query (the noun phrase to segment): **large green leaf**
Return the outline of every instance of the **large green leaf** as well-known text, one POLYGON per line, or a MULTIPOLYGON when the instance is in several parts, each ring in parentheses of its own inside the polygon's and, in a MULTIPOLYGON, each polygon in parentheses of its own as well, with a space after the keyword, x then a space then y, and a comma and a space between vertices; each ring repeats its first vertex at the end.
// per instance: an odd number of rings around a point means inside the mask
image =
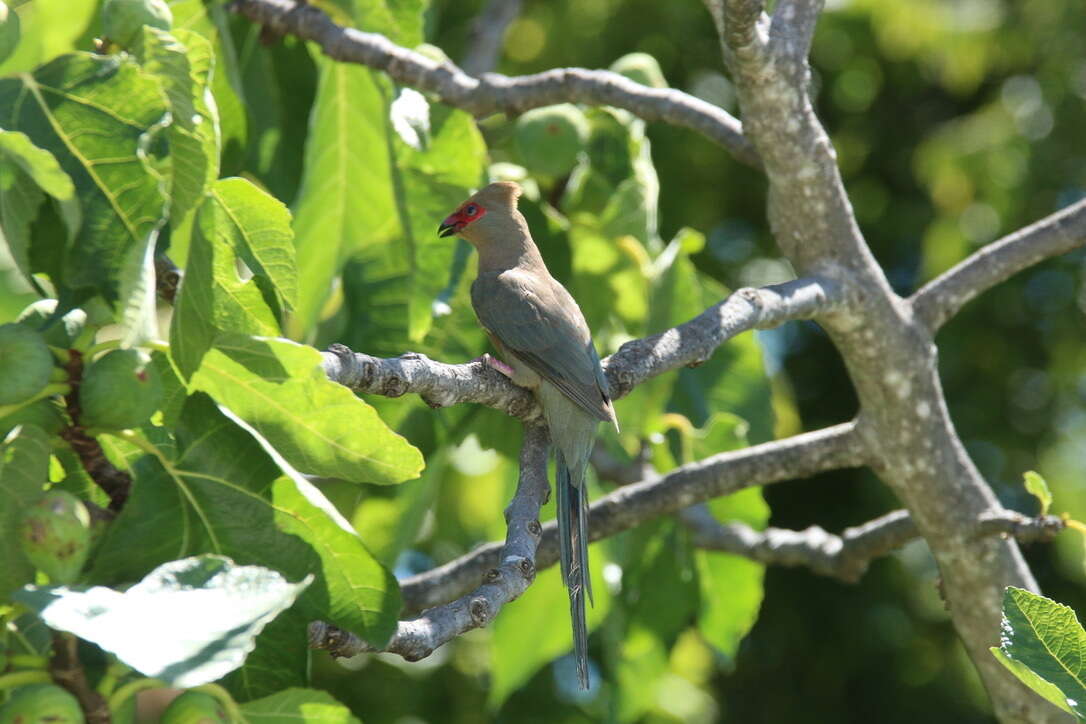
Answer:
POLYGON ((437 238, 435 227, 481 180, 486 148, 470 115, 441 106, 429 108, 429 142, 422 151, 412 147, 395 131, 389 112, 397 91, 387 79, 366 68, 323 60, 307 143, 305 174, 296 208, 295 228, 299 258, 300 294, 295 335, 301 335, 314 324, 337 275, 349 257, 363 260, 370 281, 399 285, 395 323, 407 331, 408 338, 417 342, 429 331, 434 315, 446 311, 440 296, 450 285, 456 244, 437 238))
POLYGON ((84 221, 58 267, 61 277, 52 281, 60 288, 96 292, 115 302, 119 298, 125 266, 133 259, 142 259, 147 246, 152 244, 166 209, 159 178, 142 157, 154 128, 163 122, 167 110, 159 83, 142 73, 133 59, 123 55, 106 57, 83 53, 64 55, 31 73, 0 80, 0 127, 25 132, 35 145, 50 152, 73 181, 84 221))
POLYGON ((14 598, 34 610, 53 629, 70 632, 97 645, 146 676, 160 679, 171 686, 190 687, 211 682, 240 667, 253 646, 255 637, 273 618, 292 605, 297 596, 312 582, 312 576, 292 584, 275 571, 256 566, 238 566, 226 557, 206 555, 165 563, 123 593, 102 586, 84 589, 55 586, 45 587, 28 586, 15 593, 14 598))
POLYGON ((289 268, 289 233, 286 210, 276 201, 247 181, 240 179, 223 179, 214 184, 211 194, 199 208, 184 279, 175 304, 175 311, 171 326, 171 355, 183 375, 187 377, 193 373, 219 333, 228 332, 274 336, 279 333, 278 320, 258 282, 262 277, 272 284, 271 273, 289 290, 291 276, 289 268), (244 280, 238 273, 238 260, 255 260, 250 269, 256 276, 244 280), (267 267, 258 262, 268 259, 267 267))
POLYGON ((1081 721, 1086 721, 1086 633, 1072 609, 1044 597, 1019 588, 1008 587, 1004 593, 1001 641, 999 648, 992 648, 993 654, 1025 684, 1063 710, 1073 714, 1081 721))
POLYGON ((31 2, 8 2, 8 6, 19 5, 14 10, 20 16, 21 28, 19 42, 14 52, 0 64, 0 77, 29 71, 60 55, 77 49, 75 43, 89 26, 97 22, 98 2, 73 2, 69 0, 35 0, 31 2))
POLYGON ((337 701, 325 691, 297 688, 290 688, 264 698, 244 704, 241 709, 246 720, 252 724, 360 724, 347 707, 337 701))
POLYGON ((308 649, 307 627, 310 621, 304 614, 302 605, 296 605, 273 620, 256 638, 256 645, 241 667, 230 674, 220 683, 226 687, 236 701, 243 702, 265 697, 290 687, 304 686, 309 680, 310 653, 308 649))
POLYGON ((422 455, 402 437, 391 431, 370 406, 343 386, 329 380, 321 368, 321 355, 315 349, 282 339, 259 339, 234 334, 219 337, 190 381, 194 389, 203 390, 255 428, 293 466, 305 473, 348 480, 392 484, 417 477, 424 465, 422 455))
POLYGON ((328 11, 337 22, 355 27, 369 32, 382 34, 398 44, 413 47, 423 41, 423 13, 430 0, 321 0, 322 9, 328 11))
POLYGON ((170 178, 170 214, 175 231, 178 222, 198 204, 207 188, 218 177, 219 155, 219 119, 216 107, 207 103, 206 95, 214 64, 211 42, 195 32, 180 29, 170 33, 145 25, 140 41, 135 51, 144 70, 159 79, 168 101, 172 121, 168 130, 170 178))
MULTIPOLYGON (((53 154, 34 145, 24 133, 0 130, 0 221, 8 247, 17 266, 25 274, 30 275, 31 263, 29 252, 31 224, 37 215, 43 196, 43 191, 57 201, 66 224, 69 238, 79 230, 81 213, 71 178, 62 170, 53 154)), ((58 249, 63 250, 66 238, 61 236, 55 240, 58 249)))
MULTIPOLYGON (((248 121, 246 111, 246 101, 235 49, 229 26, 229 16, 225 4, 200 0, 174 0, 170 5, 174 20, 171 32, 177 34, 179 30, 188 30, 199 34, 212 43, 216 71, 211 75, 211 89, 219 116, 221 132, 221 162, 225 175, 241 173, 248 133, 248 121)), ((173 252, 177 264, 184 265, 186 261, 185 248, 173 252)))
POLYGON ((51 449, 48 438, 42 430, 35 426, 25 425, 12 431, 0 445, 0 494, 3 498, 3 503, 0 507, 0 600, 5 600, 13 590, 34 579, 34 568, 24 555, 16 532, 22 513, 42 495, 44 483, 47 479, 51 449))
POLYGON ((228 556, 239 563, 261 565, 278 571, 294 581, 312 573, 316 579, 299 601, 307 617, 328 620, 381 646, 393 630, 401 603, 394 578, 378 564, 348 524, 313 485, 289 469, 285 472, 255 438, 221 413, 204 394, 195 394, 188 399, 177 426, 178 452, 160 445, 154 455, 145 455, 132 464, 133 492, 122 512, 110 526, 95 557, 92 575, 98 580, 117 583, 133 580, 166 560, 207 552, 228 556))

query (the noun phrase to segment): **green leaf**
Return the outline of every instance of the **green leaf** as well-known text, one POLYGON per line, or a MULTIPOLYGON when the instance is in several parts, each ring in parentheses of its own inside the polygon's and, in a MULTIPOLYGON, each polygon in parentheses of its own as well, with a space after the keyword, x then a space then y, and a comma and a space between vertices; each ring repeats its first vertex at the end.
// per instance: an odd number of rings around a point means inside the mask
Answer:
MULTIPOLYGON (((28 277, 31 271, 31 262, 29 254, 31 224, 37 215, 44 191, 57 201, 68 231, 69 240, 80 229, 81 213, 72 180, 60 167, 55 157, 48 151, 33 145, 29 137, 22 133, 0 130, 0 223, 13 258, 20 270, 28 277)), ((62 249, 65 240, 62 236, 56 241, 62 249)))
POLYGON ((423 42, 423 13, 430 0, 327 0, 321 3, 337 22, 359 28, 365 31, 384 35, 394 42, 409 47, 413 47, 423 42))
POLYGON ((314 573, 316 580, 299 601, 309 619, 321 618, 356 633, 376 645, 383 645, 394 629, 401 602, 394 578, 377 563, 352 528, 313 485, 289 469, 285 471, 256 439, 217 409, 205 394, 198 393, 189 397, 178 421, 176 450, 168 441, 156 444, 155 454, 139 457, 131 466, 134 490, 125 507, 107 529, 94 560, 93 579, 118 583, 135 579, 166 560, 202 553, 224 554, 241 564, 263 565, 295 580, 314 573))
POLYGON ((1039 515, 1043 516, 1047 515, 1053 499, 1052 494, 1044 478, 1038 473, 1034 471, 1028 471, 1024 473, 1024 482, 1026 490, 1039 500, 1041 508, 1039 515))
POLYGON ((6 599, 11 592, 34 578, 34 568, 25 557, 16 533, 23 511, 38 500, 42 493, 47 476, 51 449, 47 435, 37 426, 25 425, 13 430, 0 445, 0 495, 3 499, 3 504, 0 508, 0 601, 6 599))
POLYGON ((260 339, 236 335, 220 336, 191 380, 192 387, 206 392, 252 426, 295 467, 306 473, 349 480, 391 484, 417 477, 425 464, 421 454, 401 436, 391 431, 371 407, 345 387, 329 380, 321 368, 322 356, 317 350, 282 339, 260 339))
POLYGON ((337 701, 325 691, 297 688, 290 688, 267 697, 244 704, 241 709, 246 720, 252 724, 360 724, 347 707, 337 701))
POLYGON ((246 659, 243 665, 220 682, 231 694, 236 701, 245 702, 267 696, 291 687, 304 686, 309 680, 309 656, 307 627, 310 621, 301 610, 302 606, 297 604, 274 619, 256 638, 255 647, 246 659))
POLYGON ((79 52, 62 56, 31 73, 0 80, 0 127, 24 132, 36 146, 51 152, 72 181, 82 210, 82 225, 59 266, 61 277, 52 281, 60 288, 98 292, 113 302, 118 299, 126 262, 133 256, 141 258, 144 246, 152 243, 165 214, 159 177, 146 165, 142 156, 153 131, 162 123, 167 109, 158 82, 142 74, 137 64, 126 55, 104 57, 79 52))
POLYGON ((31 2, 17 3, 9 2, 8 6, 19 5, 13 11, 18 13, 21 23, 21 31, 19 41, 12 55, 0 64, 0 76, 6 76, 21 72, 30 71, 62 54, 76 50, 76 43, 91 24, 97 21, 98 2, 72 2, 68 0, 35 0, 31 2))
POLYGON ((313 326, 336 277, 349 257, 355 257, 366 265, 369 280, 398 285, 396 309, 390 321, 406 331, 406 338, 417 343, 430 329, 434 316, 447 313, 446 299, 439 298, 456 279, 453 262, 457 245, 436 236, 435 227, 482 179, 486 148, 470 115, 440 105, 429 108, 430 142, 422 152, 409 146, 394 129, 389 113, 396 91, 387 79, 362 67, 323 61, 307 144, 305 174, 295 210, 295 233, 298 247, 300 296, 295 337, 313 326))
MULTIPOLYGON (((221 132, 221 165, 226 175, 241 173, 248 133, 247 106, 235 48, 230 30, 228 14, 223 3, 208 3, 203 0, 175 0, 169 4, 174 20, 171 32, 185 42, 180 30, 191 31, 200 35, 211 43, 215 62, 215 72, 211 74, 211 88, 218 114, 221 132)), ((171 249, 171 255, 176 264, 183 266, 187 260, 186 249, 171 249)))
POLYGON ((1060 708, 1075 715, 1081 721, 1086 721, 1086 633, 1072 609, 1044 597, 1019 588, 1009 587, 1004 592, 1001 639, 999 649, 992 649, 994 655, 1027 686, 1060 708))
POLYGON ((229 558, 206 555, 165 563, 123 593, 102 586, 85 589, 52 586, 44 587, 27 586, 16 593, 13 598, 35 610, 51 628, 67 631, 98 645, 144 675, 162 680, 169 685, 187 688, 211 682, 238 668, 253 648, 256 635, 281 612, 288 608, 312 580, 311 576, 292 584, 275 571, 255 566, 237 566, 229 558))
POLYGON ((257 276, 246 280, 238 275, 238 261, 256 256, 250 249, 250 244, 256 244, 263 254, 273 257, 272 272, 283 278, 285 264, 281 222, 284 211, 281 206, 244 180, 223 179, 215 183, 210 195, 199 209, 183 283, 180 289, 171 326, 171 355, 183 377, 191 376, 219 333, 228 332, 275 336, 279 334, 279 324, 257 281, 263 274, 264 267, 249 268, 257 276), (260 218, 259 213, 269 213, 270 221, 260 218))
POLYGON ((178 221, 197 205, 210 185, 218 176, 219 145, 219 120, 216 108, 206 102, 206 93, 214 62, 210 41, 199 34, 181 29, 170 33, 145 25, 135 52, 144 71, 159 79, 169 104, 172 121, 167 132, 169 141, 170 214, 176 231, 178 221))
POLYGON ((253 272, 266 278, 274 287, 287 308, 295 306, 297 299, 297 275, 290 212, 282 203, 242 177, 218 180, 211 189, 212 197, 226 211, 235 237, 234 247, 253 272))
MULTIPOLYGON (((491 683, 488 704, 492 710, 498 709, 511 694, 519 689, 543 666, 571 651, 573 646, 568 593, 557 565, 539 573, 532 584, 522 596, 502 609, 492 625, 491 653, 491 683)), ((598 628, 612 608, 612 597, 603 576, 603 569, 608 563, 605 546, 591 545, 589 555, 594 605, 587 604, 587 622, 590 633, 598 628)))

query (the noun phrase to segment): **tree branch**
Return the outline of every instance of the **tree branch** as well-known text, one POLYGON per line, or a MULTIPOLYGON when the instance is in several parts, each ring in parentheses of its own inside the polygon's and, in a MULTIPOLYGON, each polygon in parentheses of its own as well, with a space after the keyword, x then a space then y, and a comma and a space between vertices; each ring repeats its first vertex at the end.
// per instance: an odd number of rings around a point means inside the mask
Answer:
MULTIPOLYGON (((547 476, 547 432, 543 425, 527 425, 520 455, 520 474, 516 492, 505 512, 507 536, 493 565, 489 566, 481 585, 477 574, 472 585, 475 589, 444 605, 433 608, 417 618, 402 621, 384 650, 398 654, 409 661, 417 661, 428 656, 438 647, 469 630, 485 626, 491 622, 504 604, 519 597, 536 577, 535 557, 541 534, 539 512, 550 492, 547 476)), ((328 649, 336 656, 351 656, 376 649, 353 635, 320 621, 310 624, 309 637, 311 647, 328 649)))
MULTIPOLYGON (((692 543, 697 547, 731 553, 771 565, 804 566, 816 573, 851 583, 861 578, 872 561, 921 536, 907 510, 897 510, 858 526, 845 529, 840 536, 832 534, 817 526, 812 526, 803 531, 773 528, 757 531, 743 523, 735 522, 722 524, 703 506, 694 506, 683 511, 679 517, 693 532, 692 543)), ((977 537, 1001 535, 1011 536, 1022 542, 1051 541, 1065 526, 1064 520, 1056 516, 1028 517, 1013 511, 998 511, 980 518, 975 527, 977 537)))
POLYGON ((468 50, 461 63, 465 72, 475 76, 492 71, 497 62, 506 30, 520 12, 521 0, 487 0, 485 7, 474 20, 468 42, 468 50))
MULTIPOLYGON (((811 278, 795 280, 762 288, 743 288, 686 323, 657 335, 628 342, 602 362, 614 399, 621 398, 645 380, 668 371, 705 362, 722 343, 746 331, 774 327, 790 320, 810 318, 819 314, 832 312, 840 302, 836 285, 828 280, 811 278)), ((419 394, 431 407, 443 407, 466 402, 487 405, 526 422, 540 420, 541 412, 532 394, 479 361, 455 365, 435 361, 417 353, 409 353, 397 358, 378 358, 352 351, 343 345, 334 344, 324 354, 323 368, 329 378, 358 392, 398 397, 408 393, 419 394)))
POLYGON ((393 43, 383 36, 337 25, 317 8, 290 0, 235 0, 232 6, 236 12, 281 34, 290 34, 318 44, 328 56, 336 60, 364 65, 386 72, 395 81, 436 95, 446 104, 466 110, 477 116, 496 112, 519 113, 534 108, 564 102, 614 106, 625 109, 646 120, 661 121, 696 131, 729 150, 738 160, 757 168, 760 164, 757 155, 743 134, 741 123, 721 108, 676 90, 650 88, 608 71, 565 68, 520 77, 486 74, 479 78, 472 77, 451 63, 440 63, 393 43))
POLYGON ((921 288, 911 299, 915 315, 932 331, 939 328, 973 298, 1017 273, 1050 257, 1065 253, 1086 244, 1086 198, 984 247, 921 288))
MULTIPOLYGON (((600 498, 591 505, 589 534, 593 541, 609 537, 658 516, 675 512, 688 506, 750 487, 806 477, 820 472, 865 464, 865 451, 852 422, 789 438, 723 453, 679 467, 662 476, 625 486, 600 498)), ((401 581, 401 589, 406 609, 419 611, 442 603, 471 590, 485 571, 498 563, 501 547, 499 543, 488 543, 444 565, 401 581)), ((544 524, 535 566, 541 569, 556 563, 559 553, 556 523, 544 524)))

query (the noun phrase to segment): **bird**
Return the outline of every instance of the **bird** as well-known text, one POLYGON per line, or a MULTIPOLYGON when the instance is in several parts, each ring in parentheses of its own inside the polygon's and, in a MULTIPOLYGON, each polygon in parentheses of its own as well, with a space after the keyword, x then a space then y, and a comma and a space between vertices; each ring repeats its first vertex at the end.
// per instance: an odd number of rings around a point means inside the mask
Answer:
POLYGON ((554 450, 556 466, 555 485, 561 568, 569 596, 578 679, 582 689, 589 689, 585 595, 592 599, 588 562, 588 502, 586 472, 599 423, 608 421, 619 430, 610 390, 583 313, 569 292, 550 274, 517 205, 522 188, 514 182, 494 182, 477 191, 441 222, 438 231, 440 237, 458 235, 474 246, 478 254, 478 274, 471 286, 471 299, 475 314, 501 359, 484 355, 482 359, 518 385, 532 390, 542 409, 554 450))

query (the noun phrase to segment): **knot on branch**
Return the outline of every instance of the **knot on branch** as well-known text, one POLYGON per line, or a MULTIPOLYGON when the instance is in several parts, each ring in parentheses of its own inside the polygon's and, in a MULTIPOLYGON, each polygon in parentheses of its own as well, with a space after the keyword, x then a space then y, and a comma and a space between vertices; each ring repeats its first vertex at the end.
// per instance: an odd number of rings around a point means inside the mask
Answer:
POLYGON ((471 599, 469 606, 469 610, 472 620, 476 627, 483 627, 487 625, 491 619, 491 610, 490 605, 486 598, 478 596, 471 599))

